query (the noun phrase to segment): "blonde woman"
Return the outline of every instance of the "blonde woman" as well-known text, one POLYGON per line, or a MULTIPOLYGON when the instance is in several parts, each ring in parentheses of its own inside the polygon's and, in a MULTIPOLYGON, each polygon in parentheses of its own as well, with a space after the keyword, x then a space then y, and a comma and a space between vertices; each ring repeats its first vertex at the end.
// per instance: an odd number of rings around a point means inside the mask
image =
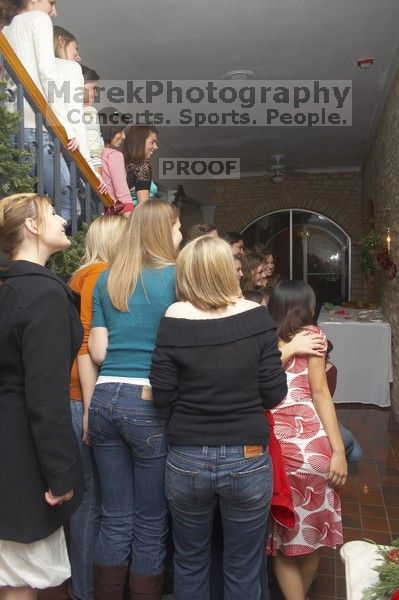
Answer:
POLYGON ((167 308, 175 299, 175 257, 181 238, 179 217, 172 205, 157 199, 139 205, 128 217, 124 234, 119 243, 118 254, 109 271, 100 276, 94 292, 93 319, 89 347, 93 360, 101 365, 89 412, 89 433, 98 469, 102 495, 102 512, 100 530, 95 549, 94 581, 96 599, 122 597, 128 562, 131 556, 130 588, 132 599, 156 600, 161 598, 167 524, 167 510, 164 492, 164 474, 166 454, 166 424, 169 410, 159 410, 154 407, 151 398, 148 378, 158 325, 167 308))
POLYGON ((155 407, 161 410, 172 410, 168 426, 168 452, 166 472, 166 492, 173 521, 175 579, 174 600, 209 600, 210 548, 214 512, 219 503, 224 535, 224 594, 226 598, 258 600, 260 591, 259 575, 263 553, 272 489, 272 477, 268 445, 268 428, 263 412, 278 405, 287 393, 286 378, 281 363, 276 329, 264 307, 240 297, 233 257, 229 245, 221 239, 204 236, 190 242, 181 252, 176 263, 176 287, 179 300, 168 309, 160 325, 150 375, 155 407))
POLYGON ((98 367, 91 359, 88 349, 88 340, 91 327, 93 295, 94 288, 99 276, 112 263, 117 251, 118 245, 126 221, 122 216, 103 215, 92 222, 87 232, 85 242, 85 253, 80 267, 71 278, 69 285, 74 291, 80 294, 80 314, 84 332, 84 337, 77 358, 72 367, 70 389, 72 421, 79 446, 82 460, 85 484, 84 496, 81 505, 70 519, 70 556, 72 575, 72 591, 75 597, 81 600, 91 600, 93 596, 93 564, 94 548, 98 533, 100 516, 100 509, 97 479, 88 442, 88 410, 98 373, 98 367))
POLYGON ((72 362, 82 341, 82 330, 73 292, 45 266, 50 255, 69 246, 70 242, 65 234, 66 221, 56 213, 47 198, 32 193, 14 195, 0 201, 0 249, 9 259, 0 268, 0 419, 1 426, 0 459, 1 468, 0 521, 0 598, 10 600, 35 600, 37 590, 60 584, 71 575, 62 525, 80 504, 83 485, 79 452, 72 426, 69 403, 69 374, 72 362))

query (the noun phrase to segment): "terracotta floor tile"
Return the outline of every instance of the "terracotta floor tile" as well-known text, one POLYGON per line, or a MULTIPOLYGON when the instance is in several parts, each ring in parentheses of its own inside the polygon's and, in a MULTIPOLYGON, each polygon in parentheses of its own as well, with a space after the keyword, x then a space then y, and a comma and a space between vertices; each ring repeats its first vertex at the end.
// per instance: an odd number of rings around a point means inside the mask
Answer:
POLYGON ((389 519, 399 519, 399 506, 386 506, 386 511, 389 519))
POLYGON ((366 517, 368 518, 363 518, 363 529, 371 530, 375 531, 388 532, 389 530, 389 525, 387 520, 386 518, 366 517))
MULTIPOLYGON (((344 499, 341 502, 341 506, 342 514, 348 515, 358 515, 359 513, 359 503, 351 502, 349 502, 344 499)), ((374 516, 378 516, 380 515, 376 515, 374 516)))
POLYGON ((358 514, 356 515, 351 515, 343 514, 343 524, 345 528, 349 527, 350 528, 362 529, 362 519, 359 513, 359 506, 358 508, 358 514))
POLYGON ((382 495, 383 494, 363 494, 359 499, 359 503, 363 505, 380 506, 384 505, 384 499, 382 495))
POLYGON ((384 532, 378 531, 368 530, 364 529, 363 532, 363 538, 357 538, 360 539, 368 539, 378 544, 387 544, 390 540, 390 533, 388 532, 382 531, 384 532))
POLYGON ((364 504, 360 505, 361 513, 363 519, 372 518, 386 518, 386 511, 384 506, 373 506, 363 505, 364 504))

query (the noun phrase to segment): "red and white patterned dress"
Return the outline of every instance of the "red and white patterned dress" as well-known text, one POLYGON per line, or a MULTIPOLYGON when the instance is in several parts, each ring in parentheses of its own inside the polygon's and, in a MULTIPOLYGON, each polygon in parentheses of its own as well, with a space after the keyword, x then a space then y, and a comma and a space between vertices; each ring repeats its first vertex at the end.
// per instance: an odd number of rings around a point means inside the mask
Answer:
MULTIPOLYGON (((332 450, 326 434, 312 401, 308 373, 308 357, 294 356, 286 367, 288 390, 288 394, 279 406, 272 410, 275 423, 274 432, 280 442, 289 482, 292 488, 294 508, 296 516, 296 522, 293 529, 286 529, 271 519, 271 537, 269 541, 269 549, 274 555, 278 550, 285 555, 294 556, 308 554, 320 547, 335 547, 343 542, 340 499, 336 490, 328 484, 328 478, 332 450)), ((318 327, 308 326, 309 331, 325 335, 318 327)))

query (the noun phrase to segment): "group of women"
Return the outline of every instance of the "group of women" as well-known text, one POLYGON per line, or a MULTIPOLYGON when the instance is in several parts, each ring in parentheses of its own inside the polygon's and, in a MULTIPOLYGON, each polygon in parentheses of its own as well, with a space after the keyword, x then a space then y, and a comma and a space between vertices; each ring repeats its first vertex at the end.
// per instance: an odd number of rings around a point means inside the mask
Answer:
POLYGON ((325 377, 325 337, 311 326, 315 303, 313 291, 303 282, 280 282, 271 293, 268 310, 241 296, 230 246, 218 237, 202 236, 191 241, 178 253, 181 238, 179 215, 173 206, 158 199, 142 203, 127 219, 117 215, 100 216, 89 228, 84 261, 67 286, 44 267, 49 255, 68 246, 64 218, 57 216, 47 198, 25 193, 0 200, 0 246, 9 259, 0 271, 0 340, 3 351, 0 358, 0 450, 2 465, 0 503, 0 600, 31 600, 36 589, 58 584, 70 575, 62 525, 70 516, 72 592, 80 600, 120 600, 128 576, 132 600, 161 598, 169 508, 172 517, 176 600, 209 599, 212 525, 216 505, 220 510, 223 532, 223 585, 225 598, 257 600, 268 527, 276 574, 286 600, 304 600, 317 568, 318 548, 343 542, 337 489, 346 479, 345 455, 325 377), (273 490, 265 409, 274 414, 276 436, 280 441, 293 496, 296 522, 292 530, 267 519, 273 490), (81 299, 79 313, 75 303, 78 291, 81 299))
MULTIPOLYGON (((94 70, 80 65, 78 42, 73 34, 61 27, 53 27, 51 18, 56 16, 56 0, 3 0, 0 7, 0 26, 4 26, 3 33, 65 130, 68 140, 67 150, 71 153, 79 149, 84 158, 99 178, 98 188, 99 192, 109 192, 114 200, 113 212, 128 213, 140 202, 156 195, 158 189, 152 180, 151 157, 157 146, 157 132, 155 128, 140 125, 127 128, 122 116, 114 108, 102 110, 99 115, 94 106, 99 76, 94 70)), ((51 197, 55 197, 55 169, 54 136, 44 128, 42 133, 44 190, 51 197)), ((61 215, 69 224, 73 215, 68 155, 61 155, 59 164, 60 204, 61 215)), ((37 136, 35 114, 26 100, 24 106, 24 143, 31 156, 29 160, 33 161, 32 175, 37 175, 37 136)), ((75 199, 77 215, 81 213, 79 201, 75 199)))
MULTIPOLYGON (((49 255, 70 246, 65 231, 72 214, 69 169, 61 157, 61 216, 57 215, 47 197, 22 193, 0 201, 0 248, 7 258, 0 271, 0 457, 0 600, 34 600, 37 590, 62 583, 72 573, 72 595, 79 600, 120 600, 128 578, 132 600, 159 600, 161 596, 169 509, 173 520, 175 600, 207 600, 210 596, 211 543, 214 512, 219 506, 223 531, 223 592, 225 600, 257 600, 267 535, 278 581, 287 600, 304 600, 317 569, 319 547, 338 545, 343 539, 337 488, 346 481, 345 454, 325 376, 325 336, 312 326, 316 299, 306 283, 278 281, 272 254, 262 247, 246 255, 240 234, 227 234, 223 241, 213 226, 192 231, 192 240, 178 254, 181 238, 179 216, 174 206, 156 199, 150 160, 157 147, 157 129, 145 126, 126 127, 121 115, 111 107, 100 112, 100 130, 93 104, 99 77, 93 69, 81 69, 77 40, 66 29, 52 27, 56 0, 4 0, 0 9, 4 33, 45 98, 50 99, 50 83, 69 82, 72 91, 85 86, 83 102, 67 103, 55 96, 52 106, 67 134, 71 153, 78 148, 100 178, 99 190, 109 190, 115 201, 111 211, 93 222, 87 234, 85 258, 67 286, 45 267, 49 255), (268 518, 273 489, 265 411, 272 411, 292 491, 296 521, 291 530, 268 518), (242 288, 246 292, 271 288, 268 310, 243 296, 239 281, 243 269, 242 288), (73 126, 68 111, 86 112, 92 118, 73 126), (70 525, 69 561, 62 527, 67 519, 70 525)), ((43 131, 45 191, 54 194, 53 135, 43 131)), ((36 136, 34 111, 26 104, 24 111, 25 141, 33 147, 36 136)))

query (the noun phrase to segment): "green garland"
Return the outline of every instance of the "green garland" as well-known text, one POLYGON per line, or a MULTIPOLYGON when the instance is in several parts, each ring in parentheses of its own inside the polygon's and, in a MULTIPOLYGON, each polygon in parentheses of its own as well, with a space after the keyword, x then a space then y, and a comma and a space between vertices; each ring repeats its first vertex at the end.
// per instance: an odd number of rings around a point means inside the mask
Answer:
POLYGON ((365 281, 369 280, 377 270, 376 253, 383 247, 384 243, 382 236, 374 230, 370 230, 369 232, 360 238, 359 243, 361 251, 360 265, 365 281))
POLYGON ((363 591, 362 600, 380 600, 389 599, 393 593, 399 588, 399 538, 392 541, 388 550, 386 547, 379 546, 379 553, 385 559, 374 569, 378 574, 379 578, 377 582, 370 587, 363 591))

